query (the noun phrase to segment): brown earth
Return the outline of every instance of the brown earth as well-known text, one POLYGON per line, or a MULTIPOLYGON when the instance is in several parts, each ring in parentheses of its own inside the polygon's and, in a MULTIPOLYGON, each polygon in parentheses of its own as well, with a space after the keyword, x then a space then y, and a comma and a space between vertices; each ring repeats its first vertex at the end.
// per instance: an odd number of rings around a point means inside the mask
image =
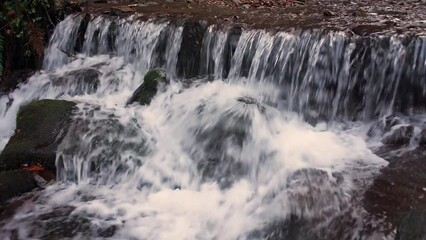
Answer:
POLYGON ((298 28, 319 28, 345 31, 360 35, 368 35, 372 33, 409 33, 422 34, 426 33, 426 0, 410 0, 406 1, 396 0, 381 0, 377 1, 361 0, 240 0, 153 0, 131 1, 113 1, 100 0, 87 2, 81 5, 83 11, 102 14, 119 15, 125 15, 137 14, 143 19, 163 17, 170 18, 189 18, 208 21, 214 23, 226 23, 239 24, 254 28, 277 28, 281 29, 298 28))

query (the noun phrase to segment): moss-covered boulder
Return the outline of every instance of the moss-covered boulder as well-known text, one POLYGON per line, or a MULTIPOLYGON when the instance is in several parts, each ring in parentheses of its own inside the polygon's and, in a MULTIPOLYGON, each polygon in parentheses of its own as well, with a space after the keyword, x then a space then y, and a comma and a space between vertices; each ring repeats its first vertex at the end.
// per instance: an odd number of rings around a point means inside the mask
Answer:
POLYGON ((131 98, 128 100, 127 104, 131 104, 135 102, 137 102, 141 104, 142 105, 149 105, 152 99, 156 94, 161 84, 166 84, 166 75, 164 71, 159 69, 152 69, 146 73, 144 77, 144 81, 137 89, 133 94, 131 98))
POLYGON ((13 170, 15 171, 0 172, 0 205, 1 205, 8 200, 19 195, 32 190, 38 186, 31 172, 24 170, 13 170))
POLYGON ((30 103, 20 109, 17 118, 17 126, 15 132, 0 155, 0 171, 6 170, 17 169, 23 164, 40 164, 48 170, 54 171, 55 167, 56 151, 58 146, 65 135, 71 122, 71 117, 76 104, 72 102, 61 100, 38 100, 30 103))

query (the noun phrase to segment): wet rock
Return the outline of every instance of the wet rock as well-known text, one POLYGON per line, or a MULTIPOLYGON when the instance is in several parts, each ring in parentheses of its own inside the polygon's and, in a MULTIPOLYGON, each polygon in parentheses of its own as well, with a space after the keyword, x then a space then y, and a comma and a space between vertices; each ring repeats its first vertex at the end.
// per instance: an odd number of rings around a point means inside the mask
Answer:
POLYGON ((414 128, 412 125, 407 125, 409 126, 402 126, 396 129, 387 136, 382 140, 382 143, 389 145, 402 145, 407 144, 409 143, 412 136, 413 136, 414 128))
POLYGON ((387 116, 381 120, 375 122, 370 128, 367 133, 367 136, 371 137, 375 136, 382 135, 390 131, 392 127, 402 123, 400 119, 396 116, 394 115, 389 115, 391 116, 387 116))
POLYGON ((29 191, 37 187, 36 180, 35 182, 33 175, 29 171, 21 170, 15 170, 13 171, 0 172, 0 205, 12 198, 29 191))
POLYGON ((292 215, 285 220, 279 221, 269 225, 263 229, 254 231, 248 235, 248 240, 263 239, 273 240, 286 239, 299 240, 304 239, 308 239, 306 225, 308 225, 306 220, 302 218, 292 215))
POLYGON ((237 101, 240 102, 247 104, 258 104, 258 102, 255 98, 247 96, 243 96, 245 97, 241 97, 237 98, 237 101))
POLYGON ((188 78, 192 78, 197 76, 199 72, 200 68, 201 56, 201 50, 204 34, 206 30, 206 24, 196 21, 189 21, 185 23, 182 34, 182 41, 180 50, 178 55, 177 72, 178 76, 188 78))
POLYGON ((6 92, 12 91, 12 90, 16 89, 19 84, 26 81, 30 76, 34 74, 34 70, 28 69, 24 69, 20 70, 17 70, 13 72, 12 73, 9 77, 5 78, 1 81, 0 82, 0 90, 2 90, 6 92))
MULTIPOLYGON (((397 239, 425 239, 423 238, 403 238, 403 236, 408 236, 409 226, 408 221, 418 217, 426 210, 426 148, 420 147, 416 149, 399 155, 395 154, 389 155, 385 160, 389 161, 389 165, 382 169, 380 175, 376 177, 373 183, 367 190, 364 195, 363 206, 368 212, 381 219, 384 219, 392 225, 398 227, 397 239), (412 212, 407 215, 410 210, 412 212)), ((418 232, 418 226, 411 226, 418 232)))
POLYGON ((124 125, 114 113, 114 109, 103 110, 99 105, 85 104, 79 105, 79 111, 74 114, 72 123, 67 133, 57 151, 59 153, 56 161, 57 175, 57 179, 68 182, 76 182, 81 180, 79 173, 84 175, 97 182, 106 181, 105 184, 111 179, 120 179, 123 174, 129 174, 140 167, 145 156, 151 153, 151 149, 147 141, 148 137, 140 131, 141 127, 134 118, 124 125), (76 158, 83 159, 87 163, 77 172, 75 161, 76 158), (129 158, 124 161, 123 152, 129 153, 129 158))
POLYGON ((426 128, 425 128, 421 130, 419 138, 419 145, 426 145, 426 128))
POLYGON ((81 22, 77 32, 77 36, 73 51, 77 53, 82 51, 84 42, 85 40, 85 34, 89 23, 91 19, 90 14, 85 14, 81 22))
POLYGON ((353 32, 358 35, 363 36, 367 36, 377 32, 379 32, 385 29, 386 27, 387 26, 377 25, 359 25, 353 28, 352 27, 352 32, 353 32))
POLYGON ((335 14, 332 12, 328 10, 327 10, 323 12, 323 15, 327 17, 333 17, 335 14))
POLYGON ((287 186, 290 206, 289 207, 293 210, 295 214, 302 215, 307 213, 311 214, 314 213, 318 216, 325 214, 327 215, 335 211, 338 211, 345 208, 348 204, 348 200, 345 195, 344 190, 340 187, 344 179, 342 175, 338 173, 336 173, 330 177, 326 171, 315 169, 302 169, 297 171, 289 177, 287 186))
POLYGON ((18 169, 21 165, 26 164, 35 165, 39 164, 43 166, 48 170, 55 172, 55 167, 56 151, 58 146, 65 135, 71 122, 71 116, 76 104, 72 102, 61 100, 38 100, 30 103, 20 109, 17 118, 17 126, 15 132, 0 155, 0 170, 7 170, 18 169))
POLYGON ((242 32, 242 28, 238 27, 233 27, 229 32, 226 40, 224 49, 222 57, 223 60, 224 58, 224 65, 222 75, 223 78, 227 78, 231 67, 231 64, 233 56, 237 47, 238 42, 242 32))
POLYGON ((131 104, 135 102, 137 102, 142 105, 149 105, 151 101, 152 98, 156 95, 159 88, 162 84, 166 84, 166 75, 164 71, 158 69, 154 69, 147 72, 144 77, 144 81, 140 87, 133 93, 132 97, 128 100, 127 104, 131 104))
MULTIPOLYGON (((198 159, 197 166, 202 176, 203 180, 208 181, 217 181, 222 188, 226 188, 230 186, 248 171, 248 167, 246 163, 240 160, 240 155, 235 153, 242 148, 244 143, 250 136, 249 128, 252 123, 252 116, 241 111, 236 107, 232 111, 228 111, 222 114, 220 118, 214 123, 194 129, 194 133, 196 137, 194 145, 189 147, 189 151, 193 155, 193 159, 198 159), (228 151, 228 149, 233 149, 236 151, 228 151), (195 145, 197 150, 193 149, 195 145)), ((200 122, 204 117, 204 107, 202 104, 198 109, 200 117, 200 122)), ((268 159, 267 154, 260 158, 268 159)), ((247 107, 240 105, 241 109, 247 107)), ((252 105, 246 105, 252 107, 257 107, 252 105)))
POLYGON ((426 208, 421 210, 411 210, 407 212, 400 214, 397 218, 397 232, 395 240, 421 240, 426 239, 426 208))
POLYGON ((52 76, 52 84, 55 86, 67 86, 67 93, 72 96, 77 95, 86 94, 90 94, 96 92, 99 84, 99 77, 100 73, 98 70, 91 68, 82 69, 71 71, 67 73, 63 76, 52 76))

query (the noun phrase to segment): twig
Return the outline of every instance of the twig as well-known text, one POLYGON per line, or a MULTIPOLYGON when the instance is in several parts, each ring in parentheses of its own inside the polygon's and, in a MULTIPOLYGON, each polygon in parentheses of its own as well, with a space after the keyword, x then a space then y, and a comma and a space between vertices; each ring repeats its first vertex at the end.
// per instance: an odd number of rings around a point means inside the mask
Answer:
POLYGON ((55 28, 55 25, 52 20, 46 7, 43 3, 42 5, 46 13, 47 17, 49 21, 53 28, 54 26, 55 28))
POLYGON ((69 57, 74 57, 75 59, 76 55, 72 53, 70 53, 62 49, 58 48, 57 49, 65 54, 69 57))

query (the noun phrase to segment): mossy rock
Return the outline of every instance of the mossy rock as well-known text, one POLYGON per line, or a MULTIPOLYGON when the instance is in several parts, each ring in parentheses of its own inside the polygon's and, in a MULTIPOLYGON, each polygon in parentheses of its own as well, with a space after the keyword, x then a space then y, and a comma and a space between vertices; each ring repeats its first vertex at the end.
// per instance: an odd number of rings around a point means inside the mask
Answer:
POLYGON ((12 198, 29 191, 37 187, 36 180, 35 182, 33 175, 29 171, 21 170, 15 170, 13 171, 0 172, 0 205, 12 198))
POLYGON ((18 169, 23 164, 40 164, 50 171, 55 171, 55 167, 56 151, 58 146, 66 134, 71 121, 72 112, 75 108, 76 104, 72 102, 61 100, 38 100, 30 103, 20 109, 17 118, 17 126, 15 132, 0 155, 0 171, 7 170, 18 169))
POLYGON ((147 72, 144 77, 144 81, 136 90, 128 101, 127 104, 131 104, 135 102, 137 102, 142 105, 149 105, 152 99, 157 93, 160 84, 166 84, 166 75, 164 71, 159 69, 152 69, 147 72))

